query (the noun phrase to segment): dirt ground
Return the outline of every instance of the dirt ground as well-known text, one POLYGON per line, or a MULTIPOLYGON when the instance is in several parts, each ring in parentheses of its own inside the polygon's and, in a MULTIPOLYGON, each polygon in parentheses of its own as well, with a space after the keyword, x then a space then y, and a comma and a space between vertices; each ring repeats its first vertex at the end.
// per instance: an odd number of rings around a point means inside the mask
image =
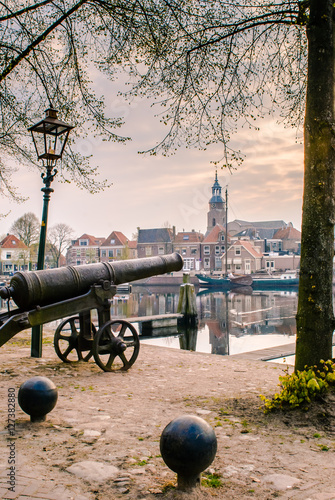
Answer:
POLYGON ((9 440, 15 440, 17 473, 28 468, 35 473, 39 481, 47 480, 65 488, 64 498, 72 498, 76 500, 139 499, 253 499, 291 498, 305 500, 335 500, 335 395, 331 395, 306 413, 292 412, 285 414, 266 415, 262 412, 259 394, 274 395, 284 365, 279 365, 142 345, 138 359, 128 372, 104 373, 93 361, 69 364, 62 363, 54 352, 51 333, 44 333, 43 358, 30 358, 29 331, 18 335, 0 349, 1 405, 0 449, 2 472, 6 467, 9 440), (165 465, 161 457, 159 444, 162 431, 171 420, 182 415, 195 415, 204 419, 214 428, 217 439, 217 455, 203 476, 202 487, 187 494, 176 490, 176 474, 165 465), (43 423, 32 423, 16 402, 16 421, 15 436, 10 437, 6 429, 8 410, 7 401, 8 389, 15 389, 16 396, 21 383, 36 375, 46 376, 54 382, 58 389, 58 403, 43 423))

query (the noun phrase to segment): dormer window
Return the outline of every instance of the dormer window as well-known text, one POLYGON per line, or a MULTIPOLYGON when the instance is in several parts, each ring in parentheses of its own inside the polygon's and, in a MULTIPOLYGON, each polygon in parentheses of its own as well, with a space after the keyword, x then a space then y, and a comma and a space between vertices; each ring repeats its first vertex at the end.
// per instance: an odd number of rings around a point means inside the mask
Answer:
POLYGON ((183 240, 189 240, 189 235, 184 235, 183 238, 183 240))

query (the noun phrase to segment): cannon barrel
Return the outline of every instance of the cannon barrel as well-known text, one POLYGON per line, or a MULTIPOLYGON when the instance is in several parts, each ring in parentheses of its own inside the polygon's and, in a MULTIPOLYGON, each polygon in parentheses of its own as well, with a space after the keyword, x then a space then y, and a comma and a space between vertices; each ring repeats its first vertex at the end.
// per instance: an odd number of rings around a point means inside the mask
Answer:
POLYGON ((160 274, 181 270, 183 266, 183 258, 177 253, 172 254, 138 259, 119 261, 111 263, 104 262, 77 266, 70 266, 46 270, 22 272, 18 272, 12 277, 9 287, 0 288, 0 296, 5 299, 11 297, 20 309, 28 310, 37 306, 42 306, 70 299, 87 293, 92 285, 107 281, 115 285, 126 283, 160 274))

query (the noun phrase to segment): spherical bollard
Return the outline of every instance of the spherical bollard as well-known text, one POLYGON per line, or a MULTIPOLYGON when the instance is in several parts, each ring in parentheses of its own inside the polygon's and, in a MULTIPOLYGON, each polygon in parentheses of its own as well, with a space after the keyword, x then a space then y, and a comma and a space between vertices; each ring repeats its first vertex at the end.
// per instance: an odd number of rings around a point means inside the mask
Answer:
POLYGON ((50 412, 55 406, 57 401, 58 393, 56 386, 52 381, 45 377, 40 376, 36 376, 29 379, 20 386, 18 393, 18 402, 22 410, 29 415, 31 422, 41 422, 46 420, 46 414, 50 412))
POLYGON ((177 418, 170 422, 165 428, 162 433, 160 441, 160 447, 162 458, 168 467, 177 473, 178 489, 183 490, 189 490, 200 485, 200 474, 211 464, 215 457, 217 449, 217 441, 215 433, 211 426, 204 420, 196 416, 185 415, 177 418))

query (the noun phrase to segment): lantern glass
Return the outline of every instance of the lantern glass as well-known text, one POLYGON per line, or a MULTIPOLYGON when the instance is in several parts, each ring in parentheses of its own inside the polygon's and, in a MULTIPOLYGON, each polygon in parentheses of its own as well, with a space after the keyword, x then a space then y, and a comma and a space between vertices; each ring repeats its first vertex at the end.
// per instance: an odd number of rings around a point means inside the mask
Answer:
POLYGON ((55 162, 62 157, 63 152, 68 139, 69 133, 73 126, 67 124, 57 119, 57 111, 50 107, 46 112, 46 118, 29 128, 31 132, 38 159, 47 160, 53 162, 55 162))

